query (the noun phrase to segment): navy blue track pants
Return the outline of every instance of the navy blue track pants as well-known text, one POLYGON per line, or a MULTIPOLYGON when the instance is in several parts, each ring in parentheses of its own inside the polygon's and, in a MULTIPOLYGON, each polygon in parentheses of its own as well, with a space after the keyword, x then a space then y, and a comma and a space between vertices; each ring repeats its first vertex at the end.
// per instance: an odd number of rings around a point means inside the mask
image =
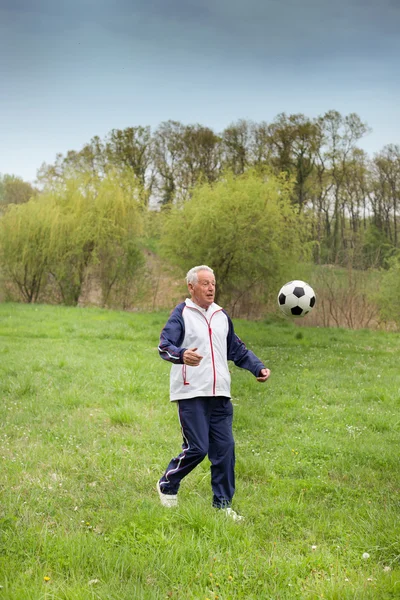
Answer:
POLYGON ((214 397, 200 397, 178 401, 178 411, 183 439, 182 452, 176 457, 171 460, 159 483, 163 493, 170 494, 177 494, 182 479, 187 475, 204 459, 207 454, 211 463, 211 483, 213 494, 213 506, 220 508, 230 505, 235 489, 235 477, 234 473, 235 459, 234 441, 232 432, 233 408, 230 398, 219 396, 214 397))

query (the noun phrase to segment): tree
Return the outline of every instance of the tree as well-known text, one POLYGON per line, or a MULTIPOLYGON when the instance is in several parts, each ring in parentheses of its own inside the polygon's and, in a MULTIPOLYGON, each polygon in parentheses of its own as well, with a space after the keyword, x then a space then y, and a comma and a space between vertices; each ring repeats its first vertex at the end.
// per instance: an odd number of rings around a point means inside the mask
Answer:
POLYGON ((261 171, 265 168, 270 168, 272 164, 272 151, 269 136, 269 125, 264 121, 260 123, 251 123, 250 128, 250 146, 249 144, 250 155, 249 162, 254 168, 261 171))
POLYGON ((65 305, 76 305, 82 292, 82 287, 89 270, 94 273, 101 287, 104 305, 106 304, 112 291, 123 286, 129 286, 144 262, 139 245, 139 237, 142 233, 143 190, 130 169, 117 174, 110 171, 104 178, 94 178, 92 174, 78 174, 52 186, 34 200, 22 205, 11 205, 0 220, 0 263, 5 276, 18 288, 23 299, 28 302, 35 302, 38 298, 44 280, 50 276, 57 286, 65 305))
POLYGON ((221 167, 221 156, 220 139, 211 129, 198 124, 185 126, 181 138, 180 167, 179 174, 179 184, 184 198, 189 198, 195 185, 199 183, 214 183, 220 175, 221 167))
POLYGON ((138 244, 138 237, 141 230, 141 219, 140 212, 142 205, 141 188, 133 174, 128 170, 125 174, 109 172, 105 178, 94 180, 89 176, 76 177, 68 180, 55 191, 49 192, 43 199, 52 215, 49 250, 50 254, 48 268, 59 288, 65 304, 77 305, 88 268, 93 265, 97 270, 103 294, 103 304, 106 303, 112 289, 122 278, 126 281, 134 276, 136 269, 143 263, 138 244))
POLYGON ((163 251, 172 263, 186 269, 196 264, 207 263, 215 269, 218 283, 217 300, 222 298, 227 302, 236 302, 245 294, 251 295, 252 289, 257 285, 263 296, 268 296, 289 273, 293 261, 298 261, 302 253, 301 237, 304 231, 304 223, 290 202, 292 188, 285 178, 270 175, 261 177, 250 171, 240 177, 227 173, 223 181, 217 182, 214 186, 202 185, 195 188, 192 198, 180 208, 172 208, 166 218, 161 240, 163 251))
POLYGON ((180 159, 184 126, 179 122, 171 120, 160 124, 154 135, 154 160, 157 176, 157 187, 159 198, 161 205, 169 205, 173 203, 176 197, 178 186, 179 163, 180 159))
POLYGON ((265 166, 272 168, 276 174, 285 173, 294 180, 292 202, 297 205, 300 213, 311 199, 312 177, 317 152, 321 144, 321 132, 317 123, 301 114, 287 115, 281 112, 272 123, 250 124, 249 130, 250 136, 250 163, 257 168, 265 166))
POLYGON ((29 182, 24 181, 22 178, 12 175, 7 174, 3 176, 0 175, 0 211, 10 204, 24 204, 37 195, 38 190, 32 186, 29 182))
POLYGON ((174 121, 168 121, 160 125, 154 135, 154 158, 159 202, 164 206, 189 199, 195 185, 204 182, 212 183, 219 178, 221 167, 221 157, 220 138, 209 128, 198 125, 187 125, 174 121))
POLYGON ((114 129, 106 136, 105 143, 105 160, 116 170, 125 172, 129 169, 131 169, 141 186, 147 193, 147 197, 150 197, 154 183, 153 152, 153 144, 150 126, 136 126, 123 129, 114 129))
POLYGON ((0 220, 0 264, 5 275, 18 289, 23 300, 28 303, 35 302, 38 298, 48 265, 49 253, 50 221, 48 212, 45 205, 38 199, 19 205, 11 205, 0 220))
POLYGON ((382 151, 374 156, 373 165, 373 194, 372 203, 374 215, 375 225, 383 231, 385 235, 389 238, 395 248, 399 247, 399 226, 398 221, 399 217, 400 195, 400 145, 386 145, 382 151))
POLYGON ((251 133, 253 124, 247 120, 242 119, 228 126, 223 132, 221 136, 222 140, 223 158, 224 169, 225 168, 231 171, 235 174, 243 174, 250 164, 251 142, 251 133))
POLYGON ((120 292, 129 287, 144 263, 143 255, 139 245, 139 238, 142 233, 142 219, 141 212, 143 205, 142 199, 143 189, 131 170, 127 169, 124 173, 110 173, 99 185, 95 201, 93 218, 96 223, 96 233, 93 257, 93 263, 96 268, 102 290, 102 301, 104 306, 108 303, 111 292, 116 290, 120 292))
POLYGON ((344 117, 337 111, 331 110, 318 120, 323 137, 324 152, 322 154, 324 160, 329 167, 329 175, 331 180, 330 191, 333 202, 332 214, 333 228, 329 242, 331 252, 330 261, 338 262, 341 248, 341 242, 344 238, 343 234, 345 223, 345 200, 343 194, 344 181, 349 167, 349 161, 359 139, 369 131, 367 124, 362 122, 358 114, 352 113, 344 117))

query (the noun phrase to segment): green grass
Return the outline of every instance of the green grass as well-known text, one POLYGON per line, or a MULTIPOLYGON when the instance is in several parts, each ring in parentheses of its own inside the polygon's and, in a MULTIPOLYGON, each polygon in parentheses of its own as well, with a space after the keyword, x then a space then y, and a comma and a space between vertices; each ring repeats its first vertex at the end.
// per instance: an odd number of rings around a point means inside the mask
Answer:
POLYGON ((175 406, 168 401, 169 365, 159 358, 155 347, 168 313, 137 314, 88 309, 0 304, 0 590, 0 599, 15 600, 159 600, 208 600, 379 599, 400 598, 400 467, 399 462, 400 400, 399 335, 381 332, 298 328, 291 324, 236 322, 236 331, 273 371, 270 381, 262 386, 247 372, 231 367, 237 453, 237 490, 233 506, 246 516, 245 523, 232 523, 212 508, 208 460, 204 461, 182 484, 179 508, 175 511, 161 508, 154 485, 172 455, 178 453, 181 442, 175 406))

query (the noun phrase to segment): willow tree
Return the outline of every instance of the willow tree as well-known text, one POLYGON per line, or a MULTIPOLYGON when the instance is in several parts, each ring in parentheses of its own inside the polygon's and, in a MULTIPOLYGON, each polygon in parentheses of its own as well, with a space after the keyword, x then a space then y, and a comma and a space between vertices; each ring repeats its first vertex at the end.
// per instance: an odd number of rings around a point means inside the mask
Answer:
POLYGON ((271 175, 260 177, 251 171, 239 176, 229 174, 214 186, 204 185, 195 188, 192 199, 181 206, 172 208, 166 216, 161 242, 163 251, 170 261, 183 269, 187 269, 197 264, 208 264, 215 270, 218 284, 217 300, 232 304, 244 296, 250 297, 254 289, 265 298, 270 295, 285 278, 296 275, 291 271, 304 253, 306 246, 303 242, 305 223, 291 202, 292 183, 285 177, 271 175))
POLYGON ((121 278, 125 280, 133 277, 136 270, 143 263, 138 246, 138 236, 141 230, 141 206, 142 200, 141 189, 133 173, 122 175, 109 172, 104 179, 93 180, 93 178, 84 176, 66 180, 62 186, 44 195, 43 202, 47 204, 52 217, 51 222, 49 252, 49 270, 57 283, 64 302, 68 304, 77 304, 89 266, 94 267, 98 275, 103 295, 103 303, 106 303, 111 290, 121 278))
POLYGON ((23 301, 30 303, 38 299, 48 266, 50 229, 50 222, 49 215, 43 203, 37 199, 21 205, 11 205, 0 220, 0 264, 4 277, 18 289, 23 301))
POLYGON ((51 216, 51 223, 49 241, 49 249, 48 270, 59 288, 64 304, 73 305, 77 304, 81 291, 87 267, 90 261, 94 248, 94 224, 90 214, 91 193, 82 189, 82 178, 68 179, 64 183, 50 192, 43 194, 42 201, 47 206, 48 212, 51 216))
POLYGON ((93 206, 93 220, 96 225, 95 237, 94 241, 93 264, 96 268, 102 291, 103 304, 107 304, 112 291, 119 293, 127 292, 144 263, 144 258, 138 241, 143 231, 143 212, 146 202, 147 194, 132 171, 128 169, 123 173, 117 173, 110 172, 106 178, 101 181, 96 191, 96 197, 93 206))

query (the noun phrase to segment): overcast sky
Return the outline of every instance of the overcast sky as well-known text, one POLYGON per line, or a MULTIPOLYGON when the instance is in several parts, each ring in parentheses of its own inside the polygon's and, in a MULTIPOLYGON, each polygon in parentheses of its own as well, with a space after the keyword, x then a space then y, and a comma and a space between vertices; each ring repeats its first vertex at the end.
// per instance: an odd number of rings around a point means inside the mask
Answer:
POLYGON ((332 108, 344 114, 355 112, 374 130, 360 143, 371 155, 389 143, 400 143, 400 0, 0 0, 0 173, 13 173, 33 182, 41 163, 54 161, 57 152, 65 153, 69 149, 78 150, 95 135, 102 137, 112 129, 147 124, 154 128, 163 121, 171 119, 206 125, 218 132, 241 117, 257 121, 272 121, 280 112, 299 113, 315 118, 332 108))

